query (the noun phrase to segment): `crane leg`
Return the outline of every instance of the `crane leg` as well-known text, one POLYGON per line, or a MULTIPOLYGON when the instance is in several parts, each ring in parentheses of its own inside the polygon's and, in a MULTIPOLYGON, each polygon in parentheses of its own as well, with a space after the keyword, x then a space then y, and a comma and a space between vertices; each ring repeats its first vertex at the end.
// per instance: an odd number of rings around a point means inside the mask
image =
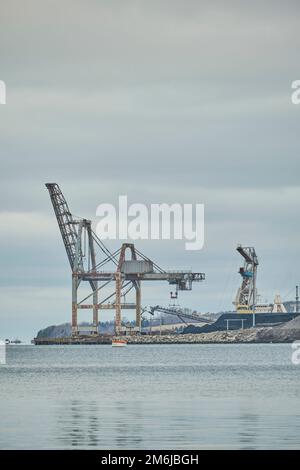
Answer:
POLYGON ((78 277, 77 275, 73 273, 72 278, 72 335, 76 335, 78 331, 77 316, 77 297, 78 281, 78 277))
POLYGON ((115 309, 116 313, 115 322, 115 331, 116 335, 120 334, 121 326, 121 291, 122 283, 121 276, 121 272, 117 271, 116 274, 116 289, 115 294, 116 298, 115 309))
POLYGON ((95 327, 96 331, 97 334, 98 332, 98 326, 99 322, 98 315, 98 295, 97 284, 95 284, 95 287, 93 293, 93 326, 95 327))
POLYGON ((139 282, 136 282, 135 284, 136 296, 136 328, 137 326, 140 332, 141 329, 141 287, 139 282))

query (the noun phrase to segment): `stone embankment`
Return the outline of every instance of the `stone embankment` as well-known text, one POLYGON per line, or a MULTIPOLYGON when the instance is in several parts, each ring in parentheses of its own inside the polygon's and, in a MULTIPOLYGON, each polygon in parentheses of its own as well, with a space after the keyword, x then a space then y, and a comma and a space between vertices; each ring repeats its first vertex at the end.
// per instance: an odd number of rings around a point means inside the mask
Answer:
POLYGON ((124 337, 121 339, 127 339, 128 343, 133 344, 184 344, 188 343, 190 344, 203 343, 201 344, 216 343, 274 343, 291 342, 295 340, 300 340, 300 329, 288 329, 269 327, 271 328, 255 328, 240 330, 222 331, 197 334, 171 335, 153 336, 143 336, 124 337))

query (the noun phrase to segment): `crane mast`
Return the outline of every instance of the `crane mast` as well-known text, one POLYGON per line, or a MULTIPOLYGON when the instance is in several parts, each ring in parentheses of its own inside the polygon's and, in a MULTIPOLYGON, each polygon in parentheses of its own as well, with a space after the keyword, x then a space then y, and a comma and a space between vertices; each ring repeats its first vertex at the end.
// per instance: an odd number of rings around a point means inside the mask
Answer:
POLYGON ((241 255, 244 259, 244 265, 239 269, 239 273, 242 278, 242 282, 241 286, 238 290, 236 298, 234 304, 238 313, 252 313, 255 311, 256 297, 256 279, 257 273, 258 259, 254 247, 244 247, 238 244, 237 250, 241 255))

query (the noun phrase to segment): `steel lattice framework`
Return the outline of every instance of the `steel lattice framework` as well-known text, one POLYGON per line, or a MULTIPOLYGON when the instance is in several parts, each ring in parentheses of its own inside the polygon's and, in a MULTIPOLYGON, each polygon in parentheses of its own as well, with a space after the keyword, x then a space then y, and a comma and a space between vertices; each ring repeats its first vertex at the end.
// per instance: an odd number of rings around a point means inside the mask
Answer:
POLYGON ((99 309, 115 309, 115 331, 118 335, 121 331, 121 309, 136 309, 136 329, 140 332, 141 324, 141 281, 166 281, 170 284, 176 286, 176 290, 191 290, 193 282, 205 280, 205 273, 195 273, 191 271, 165 271, 142 253, 137 250, 133 243, 125 243, 112 254, 99 238, 93 231, 91 221, 83 218, 74 217, 71 212, 60 188, 57 183, 46 183, 50 196, 72 272, 72 334, 77 335, 81 333, 78 324, 78 309, 93 309, 93 325, 89 329, 89 334, 98 334, 98 326, 99 322, 98 313, 99 309), (78 302, 78 289, 82 281, 86 281, 90 284, 92 292, 82 300, 78 302), (112 282, 116 284, 112 294, 99 301, 99 291, 112 282), (135 302, 126 303, 121 301, 122 297, 135 288, 135 302), (101 251, 102 260, 97 263, 96 251, 101 251), (130 252, 130 261, 126 260, 126 251, 130 252), (83 249, 86 241, 88 248, 87 254, 83 249), (93 303, 84 303, 91 297, 93 303), (114 269, 108 269, 107 265, 112 265, 114 269))

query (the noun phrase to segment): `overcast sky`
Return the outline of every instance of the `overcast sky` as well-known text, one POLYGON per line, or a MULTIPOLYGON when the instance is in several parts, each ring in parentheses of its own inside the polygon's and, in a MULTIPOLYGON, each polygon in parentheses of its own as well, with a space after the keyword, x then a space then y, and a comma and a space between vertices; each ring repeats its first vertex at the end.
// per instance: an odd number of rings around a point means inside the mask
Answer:
MULTIPOLYGON (((96 207, 102 202, 116 203, 119 194, 127 194, 130 202, 205 203, 205 244, 203 250, 196 252, 185 251, 183 242, 137 242, 137 247, 164 267, 189 267, 206 273, 206 282, 194 286, 194 291, 180 295, 180 304, 204 312, 229 308, 240 281, 237 273, 241 259, 235 251, 237 243, 255 246, 260 262, 257 286, 263 298, 272 301, 276 292, 286 299, 294 298, 294 286, 300 281, 299 160, 300 106, 291 104, 291 82, 300 78, 299 60, 300 40, 299 31, 300 1, 204 1, 50 0, 2 0, 0 7, 0 78, 7 84, 7 105, 0 105, 1 208, 0 337, 31 339, 41 327, 70 321, 71 279, 70 270, 44 182, 59 182, 73 213, 95 219, 96 207)), ((148 286, 142 292, 144 305, 168 304, 170 287, 166 284, 148 286)), ((107 244, 113 249, 119 247, 119 241, 107 244)))

